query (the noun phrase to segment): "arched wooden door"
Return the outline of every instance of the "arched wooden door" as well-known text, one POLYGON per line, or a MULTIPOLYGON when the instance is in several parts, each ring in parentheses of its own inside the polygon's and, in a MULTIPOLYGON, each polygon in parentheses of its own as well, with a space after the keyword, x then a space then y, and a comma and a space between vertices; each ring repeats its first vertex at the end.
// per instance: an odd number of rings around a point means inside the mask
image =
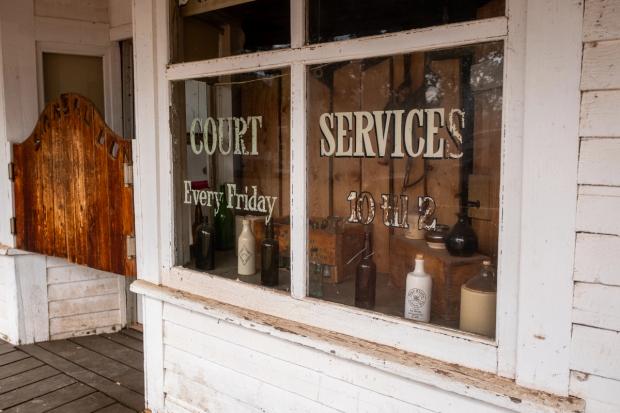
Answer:
POLYGON ((32 134, 23 143, 13 145, 15 210, 15 229, 18 248, 37 253, 66 258, 71 262, 110 272, 131 276, 136 274, 135 253, 133 245, 134 227, 133 188, 131 182, 131 167, 132 159, 131 142, 117 135, 110 129, 89 100, 77 94, 64 94, 57 100, 49 103, 41 114, 32 134))

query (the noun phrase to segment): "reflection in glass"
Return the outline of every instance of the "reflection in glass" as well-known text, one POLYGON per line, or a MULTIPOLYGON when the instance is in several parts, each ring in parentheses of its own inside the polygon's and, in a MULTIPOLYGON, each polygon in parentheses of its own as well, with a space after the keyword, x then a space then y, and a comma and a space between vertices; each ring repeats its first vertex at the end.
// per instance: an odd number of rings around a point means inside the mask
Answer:
POLYGON ((478 273, 485 259, 496 263, 498 242, 503 63, 503 42, 492 42, 450 49, 316 65, 309 68, 307 76, 308 122, 308 182, 310 295, 345 304, 369 308, 370 299, 356 300, 356 290, 367 283, 356 269, 367 257, 367 239, 372 238, 372 261, 376 268, 376 291, 373 310, 403 317, 406 295, 415 306, 431 305, 431 323, 458 328, 461 286, 478 273), (413 271, 416 254, 425 271, 432 276, 432 288, 405 291, 407 274, 413 271), (323 274, 320 285, 315 282, 318 273, 323 274))
POLYGON ((347 0, 308 0, 309 21, 308 26, 308 43, 316 43, 334 41, 446 24, 501 16, 505 15, 505 0, 347 0))
POLYGON ((179 264, 220 276, 261 285, 261 268, 268 268, 268 285, 285 290, 290 287, 289 258, 290 151, 289 124, 289 72, 285 69, 183 81, 173 83, 173 140, 175 144, 175 170, 177 258, 179 264), (263 241, 269 241, 269 265, 262 266, 263 241), (267 227, 271 228, 266 239, 267 227))
POLYGON ((290 0, 238 0, 216 1, 190 0, 181 3, 175 0, 174 11, 171 15, 172 38, 177 40, 173 43, 173 62, 177 63, 201 60, 290 47, 290 0))

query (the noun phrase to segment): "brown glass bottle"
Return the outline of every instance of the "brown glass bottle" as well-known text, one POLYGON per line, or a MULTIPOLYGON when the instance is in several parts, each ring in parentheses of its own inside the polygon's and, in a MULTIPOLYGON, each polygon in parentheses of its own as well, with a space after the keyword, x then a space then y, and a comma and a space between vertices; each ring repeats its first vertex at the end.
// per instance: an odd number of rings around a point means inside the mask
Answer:
POLYGON ((198 242, 198 229, 201 225, 203 221, 203 216, 202 209, 200 205, 196 205, 195 207, 193 224, 192 225, 192 239, 193 243, 190 248, 191 257, 196 258, 197 254, 198 254, 196 249, 198 242))
POLYGON ((372 247, 371 232, 367 229, 365 233, 365 237, 364 248, 361 260, 356 269, 355 298, 355 307, 370 309, 374 308, 375 303, 376 281, 376 265, 372 259, 373 251, 372 247))
POLYGON ((215 255, 214 251, 215 233, 213 229, 209 224, 208 220, 208 216, 204 216, 201 224, 197 229, 197 239, 195 243, 196 263, 196 268, 203 270, 211 270, 215 268, 215 255))
POLYGON ((261 246, 261 284, 267 286, 277 286, 279 283, 279 244, 276 238, 275 239, 272 223, 266 224, 265 237, 261 246))

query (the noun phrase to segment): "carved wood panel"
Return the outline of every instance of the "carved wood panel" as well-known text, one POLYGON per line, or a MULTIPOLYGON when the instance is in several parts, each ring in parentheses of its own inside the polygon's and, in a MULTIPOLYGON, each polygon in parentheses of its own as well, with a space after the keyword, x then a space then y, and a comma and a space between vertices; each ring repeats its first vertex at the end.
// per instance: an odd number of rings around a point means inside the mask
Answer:
POLYGON ((13 145, 15 208, 17 247, 24 250, 53 256, 66 258, 71 262, 110 272, 131 276, 136 274, 135 257, 128 258, 127 237, 134 235, 133 187, 125 182, 124 169, 130 170, 132 157, 131 142, 115 134, 107 125, 92 103, 88 99, 76 94, 64 94, 58 99, 49 103, 41 114, 31 135, 23 143, 13 145))

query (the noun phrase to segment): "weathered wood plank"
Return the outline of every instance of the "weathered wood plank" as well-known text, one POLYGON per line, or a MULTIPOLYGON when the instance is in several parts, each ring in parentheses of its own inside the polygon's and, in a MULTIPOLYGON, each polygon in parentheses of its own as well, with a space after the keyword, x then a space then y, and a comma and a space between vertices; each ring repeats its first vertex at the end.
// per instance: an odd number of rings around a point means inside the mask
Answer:
POLYGON ((67 265, 66 262, 64 266, 57 266, 50 268, 48 267, 48 284, 54 284, 75 282, 111 278, 115 278, 119 275, 82 266, 71 264, 67 265))
POLYGON ((620 237, 611 235, 606 235, 583 233, 578 233, 576 241, 575 263, 574 280, 595 283, 620 286, 620 257, 620 237))
POLYGON ((118 403, 111 405, 100 410, 97 410, 97 413, 135 413, 135 411, 128 408, 118 403))
POLYGON ((578 183, 583 184, 620 186, 620 139, 600 139, 588 138, 581 141, 579 160, 578 183))
POLYGON ((620 412, 620 381, 605 378, 590 374, 572 371, 570 381, 570 394, 588 400, 587 406, 590 407, 590 400, 597 400, 605 403, 609 403, 618 406, 620 412))
POLYGON ((79 365, 102 376, 114 381, 127 388, 143 394, 144 390, 143 375, 141 372, 128 366, 71 342, 65 340, 41 343, 40 342, 39 346, 79 365))
POLYGON ((193 406, 201 411, 251 413, 259 413, 261 410, 235 399, 224 393, 212 388, 185 378, 177 373, 166 369, 165 374, 164 390, 168 396, 172 396, 172 406, 178 403, 179 399, 186 406, 193 406))
POLYGON ((28 357, 28 355, 20 351, 16 350, 5 354, 0 356, 0 366, 2 366, 24 359, 28 357))
POLYGON ((127 329, 123 329, 120 333, 128 336, 141 341, 143 340, 143 333, 134 329, 128 328, 127 329))
POLYGON ((54 408, 65 404, 89 394, 95 392, 95 390, 81 383, 75 383, 41 396, 35 398, 25 403, 20 404, 2 412, 5 413, 42 413, 54 408))
POLYGON ((15 347, 12 345, 8 343, 4 343, 0 341, 0 355, 7 353, 8 353, 15 350, 15 347))
POLYGON ((119 309, 119 294, 108 294, 99 296, 71 299, 49 302, 49 317, 53 318, 69 316, 95 313, 119 309))
POLYGON ((602 328, 611 330, 620 331, 620 287, 609 286, 597 284, 581 283, 576 283, 574 291, 573 314, 573 322, 579 324, 602 328))
POLYGON ((620 90, 612 90, 610 91, 597 91, 585 92, 582 94, 580 123, 580 136, 585 137, 620 137, 620 123, 617 118, 617 108, 620 107, 620 90))
POLYGON ((0 395, 0 409, 3 410, 7 408, 15 406, 19 404, 30 400, 34 398, 59 389, 75 383, 75 379, 63 374, 59 374, 38 382, 13 390, 2 395, 0 395))
POLYGON ((620 6, 616 0, 589 0, 585 2, 585 8, 583 26, 583 38, 585 42, 592 41, 615 39, 620 39, 620 6))
POLYGON ((140 411, 144 409, 144 396, 140 393, 136 392, 117 384, 114 380, 110 380, 84 368, 73 362, 65 359, 37 345, 29 345, 20 347, 23 351, 33 356, 68 375, 97 390, 133 409, 140 411))
POLYGON ((100 336, 86 336, 69 340, 81 346, 113 359, 140 371, 143 371, 143 354, 125 346, 106 339, 100 336))
POLYGON ((102 336, 102 337, 125 346, 142 353, 143 351, 143 344, 142 340, 138 340, 132 337, 130 337, 124 334, 106 334, 102 336))
POLYGON ((581 86, 581 90, 593 90, 616 89, 620 88, 620 40, 588 43, 584 45, 581 86))
POLYGON ((620 346, 620 333, 587 326, 575 325, 574 324, 570 349, 571 353, 570 364, 571 369, 612 379, 620 380, 620 358, 617 351, 620 346))
POLYGON ((120 310, 110 310, 112 311, 107 311, 55 318, 49 319, 50 329, 50 335, 55 336, 62 333, 72 333, 87 330, 95 330, 101 327, 120 325, 120 321, 121 317, 120 310))
POLYGON ((608 187, 591 187, 583 186, 579 188, 579 193, 577 205, 576 228, 577 232, 585 232, 615 235, 620 235, 620 220, 616 219, 609 219, 609 217, 614 217, 620 209, 620 188, 608 187))
POLYGON ((13 390, 58 374, 60 373, 51 367, 46 365, 8 377, 4 379, 0 380, 0 394, 13 390))
POLYGON ((1 366, 0 367, 0 379, 3 379, 38 367, 44 364, 42 362, 34 358, 31 357, 15 362, 1 366))
POLYGON ((88 395, 59 407, 49 411, 49 413, 91 413, 114 403, 114 400, 102 393, 98 392, 88 395))
POLYGON ((107 278, 103 279, 99 279, 63 284, 53 284, 48 287, 48 298, 50 301, 71 299, 85 297, 89 297, 101 295, 118 293, 119 287, 116 278, 107 278))

